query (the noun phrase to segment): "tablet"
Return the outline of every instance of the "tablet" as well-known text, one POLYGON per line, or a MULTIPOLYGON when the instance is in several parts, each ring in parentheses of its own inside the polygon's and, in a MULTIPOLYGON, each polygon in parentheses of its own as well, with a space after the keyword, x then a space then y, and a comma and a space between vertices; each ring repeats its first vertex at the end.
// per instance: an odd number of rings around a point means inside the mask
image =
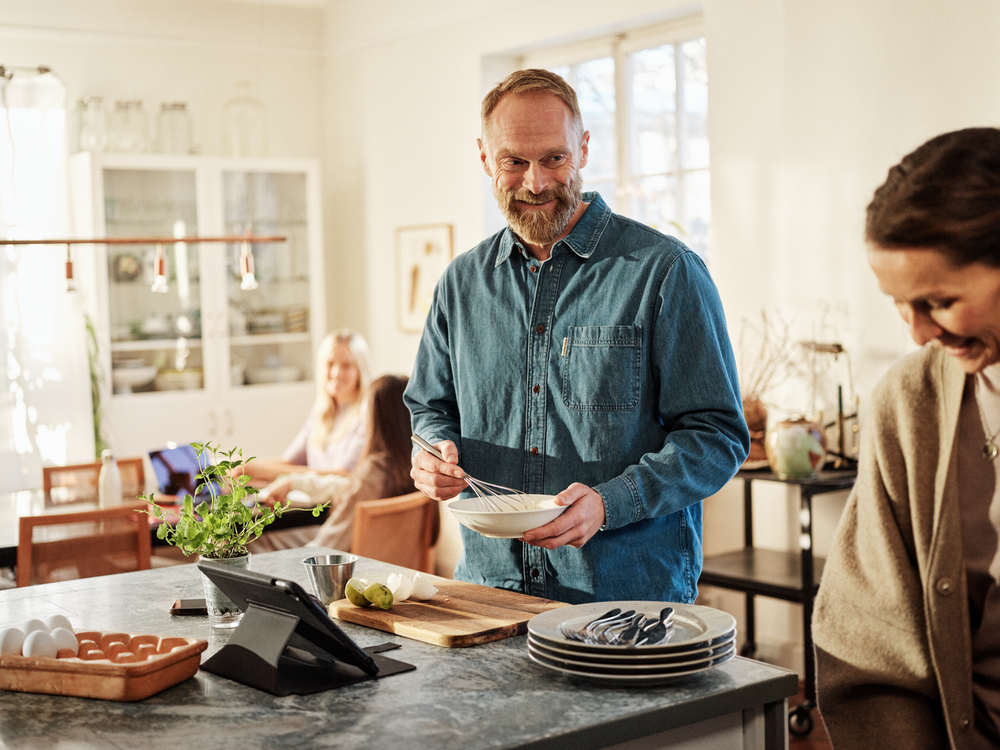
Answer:
POLYGON ((319 602, 314 599, 296 582, 252 571, 237 569, 207 560, 197 563, 199 569, 227 595, 242 611, 247 612, 251 605, 291 615, 298 619, 293 636, 314 655, 340 661, 357 667, 369 675, 376 675, 380 668, 374 659, 339 628, 319 602))

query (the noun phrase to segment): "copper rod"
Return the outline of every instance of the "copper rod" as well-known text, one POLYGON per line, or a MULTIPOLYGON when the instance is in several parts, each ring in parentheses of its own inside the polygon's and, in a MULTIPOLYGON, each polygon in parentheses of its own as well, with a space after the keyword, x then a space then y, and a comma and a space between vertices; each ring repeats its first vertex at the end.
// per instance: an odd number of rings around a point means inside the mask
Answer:
POLYGON ((284 236, 268 236, 228 235, 216 237, 131 237, 92 239, 55 239, 33 240, 18 240, 0 239, 0 245, 9 245, 96 244, 119 245, 148 244, 155 244, 216 242, 235 243, 244 241, 257 244, 283 242, 288 238, 284 236))

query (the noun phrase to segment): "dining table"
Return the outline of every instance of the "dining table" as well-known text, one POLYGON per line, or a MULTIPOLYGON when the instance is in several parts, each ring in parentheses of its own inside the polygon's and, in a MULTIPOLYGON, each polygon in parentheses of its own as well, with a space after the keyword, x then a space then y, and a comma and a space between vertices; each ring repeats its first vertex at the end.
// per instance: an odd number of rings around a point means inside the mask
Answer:
MULTIPOLYGON (((51 747, 168 750, 189 746, 238 749, 303 748, 442 750, 494 750, 500 748, 543 748, 555 750, 685 748, 703 750, 787 749, 786 701, 799 690, 796 673, 739 655, 716 667, 666 684, 620 685, 589 681, 543 667, 530 658, 525 631, 475 645, 447 647, 339 619, 333 622, 360 648, 396 647, 385 654, 415 669, 318 692, 280 696, 204 670, 145 699, 131 702, 0 690, 0 749, 51 747)), ((0 591, 0 627, 64 614, 77 629, 204 639, 201 667, 241 631, 212 628, 203 615, 171 615, 168 610, 176 599, 203 597, 203 575, 197 566, 186 565, 0 591)), ((251 570, 312 589, 303 559, 333 550, 307 547, 252 555, 251 570)), ((415 573, 377 560, 359 558, 354 576, 384 582, 391 573, 415 573)))

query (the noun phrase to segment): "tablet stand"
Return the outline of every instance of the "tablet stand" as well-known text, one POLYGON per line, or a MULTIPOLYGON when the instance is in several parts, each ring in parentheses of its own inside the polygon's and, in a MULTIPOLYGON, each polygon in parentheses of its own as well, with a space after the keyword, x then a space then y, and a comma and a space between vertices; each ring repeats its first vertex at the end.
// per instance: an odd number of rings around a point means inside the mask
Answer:
POLYGON ((244 616, 227 645, 200 666, 204 670, 279 696, 291 694, 308 694, 412 670, 414 666, 382 656, 380 652, 397 648, 399 644, 386 643, 364 649, 379 665, 379 674, 371 675, 355 666, 339 660, 295 632, 300 623, 299 616, 249 602, 244 616))

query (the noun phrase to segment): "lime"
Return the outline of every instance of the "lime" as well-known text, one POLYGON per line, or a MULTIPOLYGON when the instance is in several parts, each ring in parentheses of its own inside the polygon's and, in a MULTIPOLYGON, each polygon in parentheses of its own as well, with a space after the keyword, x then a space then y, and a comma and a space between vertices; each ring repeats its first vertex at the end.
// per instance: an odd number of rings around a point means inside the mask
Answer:
POLYGON ((369 607, 372 602, 364 596, 367 583, 355 578, 350 578, 345 587, 345 595, 349 602, 354 605, 360 607, 369 607))
POLYGON ((364 589, 363 594, 364 598, 381 609, 388 610, 392 606, 393 600, 393 596, 391 590, 385 585, 377 582, 371 584, 364 589))

